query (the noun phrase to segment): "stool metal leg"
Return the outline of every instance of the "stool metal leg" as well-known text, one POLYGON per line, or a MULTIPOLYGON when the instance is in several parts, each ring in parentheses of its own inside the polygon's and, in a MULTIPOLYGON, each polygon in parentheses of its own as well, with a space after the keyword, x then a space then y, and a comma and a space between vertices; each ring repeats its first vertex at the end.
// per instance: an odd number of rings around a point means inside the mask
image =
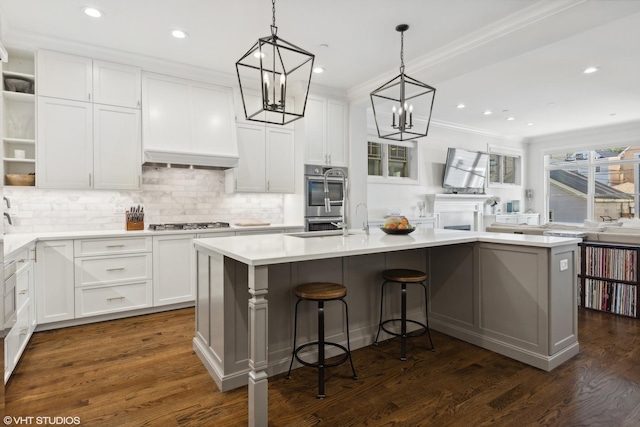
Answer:
POLYGON ((428 296, 427 287, 425 283, 419 283, 423 286, 425 295, 425 318, 426 322, 425 322, 427 334, 430 342, 431 347, 431 351, 434 352, 435 350, 432 339, 430 333, 430 331, 428 319, 428 296))
POLYGON ((301 300, 299 299, 298 299, 295 306, 294 325, 294 334, 293 341, 292 356, 289 369, 286 378, 289 379, 291 378, 291 374, 292 366, 294 361, 296 349, 297 325, 298 311, 298 306, 301 300))
POLYGON ((352 360, 350 346, 349 324, 348 306, 346 302, 344 299, 340 299, 344 305, 345 307, 346 327, 347 343, 347 347, 349 359, 352 368, 353 378, 355 380, 357 380, 357 374, 356 374, 354 365, 352 360))
POLYGON ((318 301, 318 395, 317 397, 321 399, 325 398, 326 396, 324 392, 325 369, 324 326, 324 301, 318 301))
POLYGON ((383 312, 384 293, 384 289, 388 282, 389 281, 384 281, 382 285, 381 291, 380 308, 379 325, 377 333, 374 341, 374 345, 378 345, 378 339, 382 328, 383 312))
POLYGON ((400 360, 407 361, 406 354, 407 331, 406 328, 406 313, 407 309, 406 298, 406 283, 401 283, 401 355, 400 360))

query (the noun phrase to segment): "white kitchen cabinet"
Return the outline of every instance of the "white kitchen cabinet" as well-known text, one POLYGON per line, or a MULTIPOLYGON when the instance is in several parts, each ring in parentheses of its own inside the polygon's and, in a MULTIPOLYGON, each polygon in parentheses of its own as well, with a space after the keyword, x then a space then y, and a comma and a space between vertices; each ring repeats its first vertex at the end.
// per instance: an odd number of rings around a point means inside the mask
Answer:
POLYGON ((233 92, 231 88, 149 73, 144 73, 142 82, 143 98, 143 149, 198 154, 212 154, 221 156, 238 157, 234 117, 233 92))
POLYGON ((73 240, 53 240, 38 242, 36 246, 36 303, 37 323, 41 324, 74 319, 74 277, 73 240))
POLYGON ((105 314, 129 311, 153 306, 151 237, 142 236, 127 238, 83 239, 74 241, 75 249, 75 256, 74 260, 75 268, 75 318, 80 318, 105 314))
POLYGON ((138 190, 141 185, 141 133, 140 110, 106 105, 94 104, 93 117, 94 121, 93 134, 93 167, 94 179, 93 188, 99 189, 138 190))
MULTIPOLYGON (((74 101, 54 98, 38 97, 38 114, 37 175, 39 188, 76 189, 88 189, 92 187, 93 177, 93 119, 92 104, 85 102, 74 101)), ((116 163, 113 167, 119 167, 116 163)))
POLYGON ((131 108, 141 108, 141 72, 139 68, 126 65, 96 60, 89 58, 41 49, 38 53, 37 67, 38 95, 42 96, 81 101, 131 108))
POLYGON ((16 322, 5 338, 4 345, 5 356, 4 375, 4 381, 7 382, 13 370, 17 364, 26 346, 36 327, 35 306, 35 298, 34 294, 35 288, 35 276, 33 259, 34 257, 35 245, 29 246, 29 248, 22 250, 11 259, 16 263, 16 322))
POLYGON ((103 189, 134 190, 140 188, 141 164, 141 155, 140 114, 139 110, 45 97, 38 97, 38 127, 39 143, 37 147, 38 188, 74 189, 103 189))
POLYGON ((256 192, 293 193, 295 189, 294 171, 295 167, 295 152, 294 131, 284 128, 276 128, 247 124, 238 124, 237 129, 239 157, 238 167, 227 171, 227 180, 231 180, 232 184, 227 183, 228 190, 239 192, 256 192))
POLYGON ((43 50, 39 50, 37 54, 37 72, 38 96, 42 96, 72 100, 91 102, 93 94, 93 61, 89 58, 66 54, 58 52, 43 50))
POLYGON ((136 67, 104 61, 93 60, 93 85, 94 103, 137 109, 141 109, 141 69, 136 67))
POLYGON ((347 102, 335 99, 309 95, 307 102, 304 119, 305 137, 305 163, 310 164, 338 166, 348 166, 348 106, 347 102))
POLYGON ((266 132, 265 127, 245 124, 237 124, 238 152, 239 158, 237 167, 231 170, 227 170, 227 179, 235 180, 233 190, 237 192, 265 192, 266 188, 266 145, 265 138, 266 132))
POLYGON ((159 306, 177 303, 195 301, 195 250, 193 246, 194 233, 186 235, 175 235, 153 236, 153 306, 159 306))

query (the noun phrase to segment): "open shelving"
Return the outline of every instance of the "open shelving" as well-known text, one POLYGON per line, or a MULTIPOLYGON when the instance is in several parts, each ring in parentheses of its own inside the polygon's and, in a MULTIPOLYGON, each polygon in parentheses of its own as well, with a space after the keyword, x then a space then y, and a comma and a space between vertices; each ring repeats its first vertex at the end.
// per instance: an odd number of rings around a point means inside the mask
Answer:
POLYGON ((5 83, 5 78, 16 78, 32 82, 35 89, 35 64, 33 52, 28 51, 8 49, 9 59, 3 68, 2 75, 3 114, 2 157, 5 176, 4 185, 11 185, 6 178, 7 174, 27 175, 35 173, 36 159, 36 153, 35 94, 7 90, 5 83), (24 157, 18 155, 23 153, 24 157))
POLYGON ((640 313, 638 309, 638 301, 640 281, 638 273, 640 269, 640 246, 591 242, 582 242, 581 247, 580 286, 580 302, 583 307, 636 318, 640 318, 640 313))

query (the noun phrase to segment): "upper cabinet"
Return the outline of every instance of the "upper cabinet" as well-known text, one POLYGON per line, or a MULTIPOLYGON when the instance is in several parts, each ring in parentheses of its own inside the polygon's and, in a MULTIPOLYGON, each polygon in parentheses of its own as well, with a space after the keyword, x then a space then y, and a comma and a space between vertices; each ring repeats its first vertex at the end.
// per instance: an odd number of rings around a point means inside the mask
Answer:
MULTIPOLYGON (((149 73, 143 73, 142 85, 143 101, 143 146, 146 161, 154 161, 153 155, 161 161, 163 152, 181 153, 185 154, 185 160, 197 158, 193 156, 204 156, 199 160, 207 162, 210 156, 215 156, 220 161, 230 160, 228 165, 217 164, 213 166, 236 166, 238 154, 234 116, 233 93, 231 88, 168 76, 149 73)), ((208 163, 195 163, 207 166, 208 163)))
POLYGON ((141 109, 141 70, 138 68, 120 64, 94 60, 93 63, 93 87, 94 103, 130 108, 141 109))
POLYGON ((141 100, 141 72, 140 68, 51 51, 41 50, 38 54, 38 95, 43 96, 111 105, 132 108, 140 108, 141 100))
POLYGON ((141 185, 141 120, 140 116, 141 72, 137 68, 50 51, 39 51, 37 65, 38 98, 37 107, 38 114, 37 175, 39 188, 92 189, 137 190, 141 185))
POLYGON ((228 192, 254 192, 293 193, 295 189, 295 150, 294 131, 283 127, 278 128, 267 127, 254 124, 238 124, 237 129, 239 153, 239 160, 237 168, 226 170, 226 188, 228 192))
MULTIPOLYGON (((9 62, 0 65, 2 69, 2 119, 2 153, 5 178, 5 185, 24 185, 28 179, 27 175, 35 173, 35 154, 36 149, 35 128, 35 64, 33 52, 9 49, 9 62)), ((28 185, 34 185, 32 179, 28 185)))
POLYGON ((309 95, 307 102, 304 119, 305 137, 305 163, 309 164, 339 166, 348 166, 348 102, 336 99, 309 95))

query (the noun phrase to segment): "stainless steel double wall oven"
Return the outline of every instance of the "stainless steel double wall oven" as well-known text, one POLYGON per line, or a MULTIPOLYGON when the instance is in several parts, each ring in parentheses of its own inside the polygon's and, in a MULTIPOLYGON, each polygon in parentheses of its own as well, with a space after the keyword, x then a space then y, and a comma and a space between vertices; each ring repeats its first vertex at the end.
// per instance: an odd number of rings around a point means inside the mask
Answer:
POLYGON ((347 175, 347 168, 337 168, 328 166, 312 165, 305 165, 305 231, 333 230, 338 228, 331 223, 339 223, 342 219, 341 215, 342 203, 345 190, 344 182, 341 177, 331 176, 327 178, 327 182, 329 191, 330 205, 330 211, 326 212, 325 205, 324 175, 327 170, 332 169, 341 169, 347 175))

